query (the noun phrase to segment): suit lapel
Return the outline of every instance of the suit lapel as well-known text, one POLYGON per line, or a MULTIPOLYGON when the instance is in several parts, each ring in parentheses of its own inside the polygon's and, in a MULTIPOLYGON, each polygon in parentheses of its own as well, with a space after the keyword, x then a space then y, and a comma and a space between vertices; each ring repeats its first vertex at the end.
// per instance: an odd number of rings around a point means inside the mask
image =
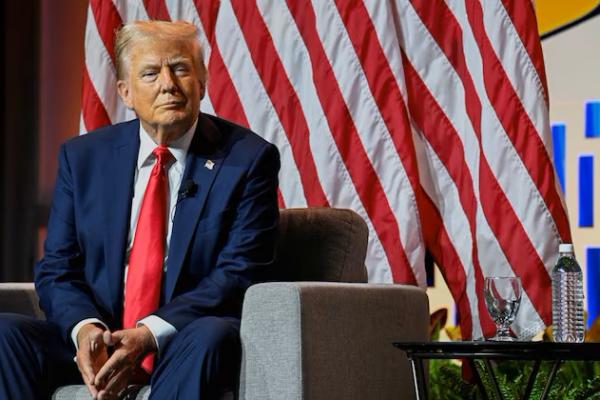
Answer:
POLYGON ((206 117, 200 114, 197 129, 187 154, 185 171, 182 181, 192 180, 197 186, 196 192, 192 195, 178 201, 175 213, 170 241, 165 282, 165 298, 167 302, 172 298, 179 275, 187 254, 192 236, 207 199, 210 190, 215 179, 221 168, 224 155, 221 142, 221 134, 213 123, 206 117))
POLYGON ((110 297, 113 312, 115 316, 119 316, 122 310, 123 294, 123 278, 126 247, 128 240, 127 235, 129 230, 131 202, 133 192, 134 178, 139 147, 139 120, 130 124, 123 125, 114 142, 111 151, 110 159, 105 168, 104 183, 103 191, 107 228, 105 232, 105 254, 109 280, 108 284, 112 293, 110 297))

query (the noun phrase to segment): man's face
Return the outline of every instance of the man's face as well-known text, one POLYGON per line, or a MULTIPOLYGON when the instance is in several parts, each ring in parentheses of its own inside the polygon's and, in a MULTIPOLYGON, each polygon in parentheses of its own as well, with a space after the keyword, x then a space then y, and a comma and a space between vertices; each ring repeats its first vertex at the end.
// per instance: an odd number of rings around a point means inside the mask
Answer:
POLYGON ((204 94, 204 86, 199 82, 197 66, 194 60, 194 44, 182 41, 171 41, 148 39, 143 39, 135 44, 130 50, 129 64, 125 65, 126 75, 123 80, 118 82, 118 90, 125 104, 134 110, 148 132, 167 132, 170 140, 177 138, 189 128, 196 118, 199 112, 199 103, 204 94))

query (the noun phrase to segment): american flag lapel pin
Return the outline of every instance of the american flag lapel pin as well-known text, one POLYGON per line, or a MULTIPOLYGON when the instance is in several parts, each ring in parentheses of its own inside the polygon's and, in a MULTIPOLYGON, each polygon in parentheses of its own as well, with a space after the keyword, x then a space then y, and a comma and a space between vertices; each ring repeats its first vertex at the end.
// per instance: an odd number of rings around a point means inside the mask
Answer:
POLYGON ((213 170, 215 163, 211 160, 207 160, 205 163, 204 167, 210 170, 213 170))

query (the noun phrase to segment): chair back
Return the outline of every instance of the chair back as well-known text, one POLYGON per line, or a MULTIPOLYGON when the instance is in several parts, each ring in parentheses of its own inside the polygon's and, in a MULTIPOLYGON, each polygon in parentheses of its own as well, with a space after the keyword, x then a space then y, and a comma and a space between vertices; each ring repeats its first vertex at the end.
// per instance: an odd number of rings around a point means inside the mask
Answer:
POLYGON ((44 318, 44 314, 39 305, 38 297, 35 291, 34 284, 30 282, 24 283, 14 283, 0 283, 0 312, 7 312, 27 315, 43 319, 44 318))
POLYGON ((312 281, 351 282, 362 283, 367 282, 367 272, 364 264, 365 260, 368 238, 368 228, 364 220, 354 211, 347 209, 326 208, 309 208, 285 209, 280 211, 279 236, 276 255, 276 275, 278 280, 295 281, 312 281))

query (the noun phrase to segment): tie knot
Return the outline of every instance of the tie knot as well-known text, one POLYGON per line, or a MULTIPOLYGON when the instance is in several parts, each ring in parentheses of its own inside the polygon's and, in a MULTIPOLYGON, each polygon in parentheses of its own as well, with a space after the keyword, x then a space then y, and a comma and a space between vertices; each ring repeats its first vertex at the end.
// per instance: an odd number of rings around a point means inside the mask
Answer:
POLYGON ((173 155, 172 154, 167 147, 163 145, 159 145, 154 149, 152 153, 156 156, 157 160, 158 163, 163 167, 167 166, 169 162, 173 159, 173 155))

